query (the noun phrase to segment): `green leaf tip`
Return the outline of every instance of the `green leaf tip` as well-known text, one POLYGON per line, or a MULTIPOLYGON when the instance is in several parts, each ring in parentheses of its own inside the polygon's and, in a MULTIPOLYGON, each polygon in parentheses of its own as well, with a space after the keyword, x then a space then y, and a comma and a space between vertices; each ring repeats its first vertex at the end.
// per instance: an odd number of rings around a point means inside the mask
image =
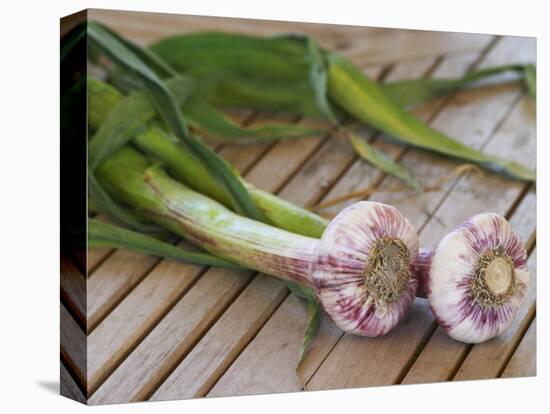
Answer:
POLYGON ((362 158, 380 170, 403 181, 417 192, 422 192, 422 186, 406 168, 392 160, 392 159, 369 143, 366 139, 351 132, 348 133, 348 137, 353 147, 359 155, 362 158))

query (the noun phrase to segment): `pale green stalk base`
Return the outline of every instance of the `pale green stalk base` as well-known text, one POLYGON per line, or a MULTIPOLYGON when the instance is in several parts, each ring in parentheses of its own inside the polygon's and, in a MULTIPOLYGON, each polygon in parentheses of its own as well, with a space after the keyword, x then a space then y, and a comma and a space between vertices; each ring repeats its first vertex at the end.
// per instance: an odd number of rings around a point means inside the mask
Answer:
POLYGON ((288 232, 236 214, 219 203, 192 190, 172 178, 159 166, 150 166, 145 158, 132 148, 126 147, 111 156, 100 165, 96 174, 98 179, 111 196, 133 207, 137 213, 181 236, 217 256, 256 270, 310 286, 309 279, 318 239, 311 238, 288 232))

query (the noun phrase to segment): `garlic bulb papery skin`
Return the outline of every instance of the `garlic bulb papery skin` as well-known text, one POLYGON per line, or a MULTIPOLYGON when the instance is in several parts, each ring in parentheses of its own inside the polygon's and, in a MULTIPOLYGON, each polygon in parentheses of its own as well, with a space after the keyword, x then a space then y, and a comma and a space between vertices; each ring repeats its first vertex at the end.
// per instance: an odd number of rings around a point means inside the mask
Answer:
POLYGON ((530 284, 530 274, 526 265, 527 255, 523 244, 513 232, 511 226, 504 217, 493 213, 483 213, 475 216, 444 237, 431 254, 425 251, 420 255, 423 266, 416 266, 420 271, 418 277, 424 285, 430 306, 440 326, 454 339, 468 343, 479 343, 499 335, 511 324, 518 309, 525 300, 530 284), (426 265, 429 261, 429 271, 425 273, 426 265))
POLYGON ((414 299, 418 285, 417 279, 413 277, 412 266, 416 259, 419 243, 417 234, 410 222, 393 207, 380 203, 364 201, 352 205, 342 211, 327 227, 318 246, 316 263, 313 267, 313 284, 319 299, 324 309, 338 327, 346 332, 366 336, 378 336, 386 334, 400 321, 414 299))

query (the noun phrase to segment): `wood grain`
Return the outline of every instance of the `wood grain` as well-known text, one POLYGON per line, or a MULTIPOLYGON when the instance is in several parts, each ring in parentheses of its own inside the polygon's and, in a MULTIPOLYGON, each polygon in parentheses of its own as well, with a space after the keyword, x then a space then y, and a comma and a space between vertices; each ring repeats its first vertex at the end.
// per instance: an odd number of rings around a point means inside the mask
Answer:
MULTIPOLYGON (((261 275, 250 284, 209 331, 170 375, 152 396, 151 400, 179 399, 203 396, 213 385, 238 354, 254 336, 269 317, 286 296, 287 292, 280 282, 271 276, 261 275)), ((299 315, 296 319, 297 323, 304 320, 303 315, 299 315)))
POLYGON ((536 376, 536 317, 531 323, 529 328, 505 369, 502 375, 503 378, 516 377, 536 376))
POLYGON ((60 270, 61 300, 72 313, 81 327, 85 330, 86 324, 86 280, 80 271, 71 261, 68 257, 62 255, 60 259, 60 270))
MULTIPOLYGON (((265 393, 288 392, 301 389, 302 384, 301 380, 294 371, 307 320, 307 305, 294 295, 289 295, 285 301, 277 310, 254 339, 245 349, 227 371, 209 392, 208 397, 214 397, 236 395, 246 395, 260 392, 265 393), (258 371, 263 372, 270 372, 274 375, 258 375, 258 371), (269 355, 270 351, 277 354, 273 356, 269 355)), ((324 318, 317 334, 320 338, 331 337, 337 334, 337 328, 324 318)), ((314 345, 319 345, 317 339, 314 345)))
POLYGON ((86 403, 86 398, 84 394, 63 363, 60 363, 60 384, 59 391, 61 395, 73 400, 77 401, 81 403, 86 403))
POLYGON ((193 346, 196 341, 211 326, 224 310, 228 303, 240 293, 252 277, 252 272, 229 271, 220 269, 212 269, 199 279, 192 290, 187 293, 143 340, 136 348, 94 393, 89 400, 89 404, 102 404, 143 400, 150 396, 154 390, 155 385, 159 383, 174 365, 178 363, 193 346))
POLYGON ((197 279, 204 270, 201 266, 190 265, 164 259, 97 327, 88 337, 89 351, 89 382, 90 392, 94 392, 97 387, 116 366, 120 361, 158 322, 197 279))
POLYGON ((76 376, 78 382, 85 388, 86 384, 87 343, 85 334, 77 323, 62 303, 60 306, 60 319, 61 327, 60 334, 61 358, 76 376))
POLYGON ((88 278, 88 301, 87 305, 88 329, 92 332, 99 322, 119 303, 122 298, 142 280, 159 261, 157 257, 132 252, 125 250, 116 250, 88 278))

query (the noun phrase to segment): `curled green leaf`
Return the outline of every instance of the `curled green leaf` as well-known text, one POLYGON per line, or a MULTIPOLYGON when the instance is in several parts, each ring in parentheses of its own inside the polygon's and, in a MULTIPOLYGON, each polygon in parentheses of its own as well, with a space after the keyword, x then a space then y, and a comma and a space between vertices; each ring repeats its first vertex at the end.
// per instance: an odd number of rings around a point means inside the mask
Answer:
MULTIPOLYGON (((156 110, 148 96, 143 91, 136 92, 124 98, 115 89, 96 79, 88 77, 88 99, 90 111, 94 116, 88 118, 90 126, 100 126, 89 142, 88 156, 90 168, 95 169, 104 158, 123 146, 136 135, 146 129, 148 121, 158 116, 156 110), (114 107, 111 111, 107 110, 114 107)), ((191 93, 191 84, 188 79, 177 77, 166 82, 166 86, 175 98, 180 106, 191 93)))
POLYGON ((281 123, 269 123, 264 125, 247 127, 242 127, 232 121, 206 101, 195 97, 188 100, 184 105, 182 109, 190 124, 201 131, 203 131, 218 141, 227 142, 249 138, 259 141, 290 140, 311 136, 319 135, 322 131, 319 129, 311 128, 281 123))
POLYGON ((314 336, 318 329, 321 316, 321 307, 315 294, 312 289, 301 284, 282 279, 280 281, 293 293, 297 296, 307 301, 308 318, 306 328, 300 349, 299 350, 296 370, 297 372, 306 354, 306 352, 314 336))
POLYGON ((180 73, 184 73, 196 79, 201 98, 216 106, 225 107, 242 107, 260 110, 281 111, 316 117, 327 115, 330 111, 323 89, 325 86, 323 57, 313 42, 309 51, 307 47, 307 38, 283 36, 267 38, 228 33, 214 33, 208 32, 179 35, 163 39, 150 47, 153 51, 180 73))
POLYGON ((308 318, 306 328, 302 342, 299 352, 296 370, 298 370, 305 356, 311 342, 318 329, 320 323, 321 315, 321 307, 318 301, 308 301, 308 318))
POLYGON ((526 65, 513 64, 486 68, 479 70, 472 71, 461 77, 453 79, 421 79, 403 80, 385 83, 380 84, 380 87, 393 102, 402 106, 409 106, 425 102, 437 97, 445 95, 473 85, 477 81, 488 78, 507 72, 515 72, 522 74, 526 65))
POLYGON ((367 140, 353 133, 348 134, 349 139, 357 153, 365 160, 377 168, 384 172, 402 180, 415 190, 419 192, 422 191, 422 187, 419 183, 406 168, 396 162, 370 144, 367 140))
POLYGON ((404 143, 451 157, 475 163, 484 167, 508 174, 513 177, 529 181, 535 181, 535 172, 515 162, 488 155, 467 146, 437 130, 433 129, 402 107, 394 103, 378 85, 367 77, 357 68, 341 56, 330 54, 329 95, 334 101, 355 118, 376 128, 404 143))
POLYGON ((93 22, 103 30, 108 33, 114 38, 124 45, 133 53, 137 56, 147 65, 160 77, 173 77, 177 75, 177 72, 167 64, 151 50, 148 48, 144 48, 125 38, 109 28, 109 27, 98 22, 93 22))

